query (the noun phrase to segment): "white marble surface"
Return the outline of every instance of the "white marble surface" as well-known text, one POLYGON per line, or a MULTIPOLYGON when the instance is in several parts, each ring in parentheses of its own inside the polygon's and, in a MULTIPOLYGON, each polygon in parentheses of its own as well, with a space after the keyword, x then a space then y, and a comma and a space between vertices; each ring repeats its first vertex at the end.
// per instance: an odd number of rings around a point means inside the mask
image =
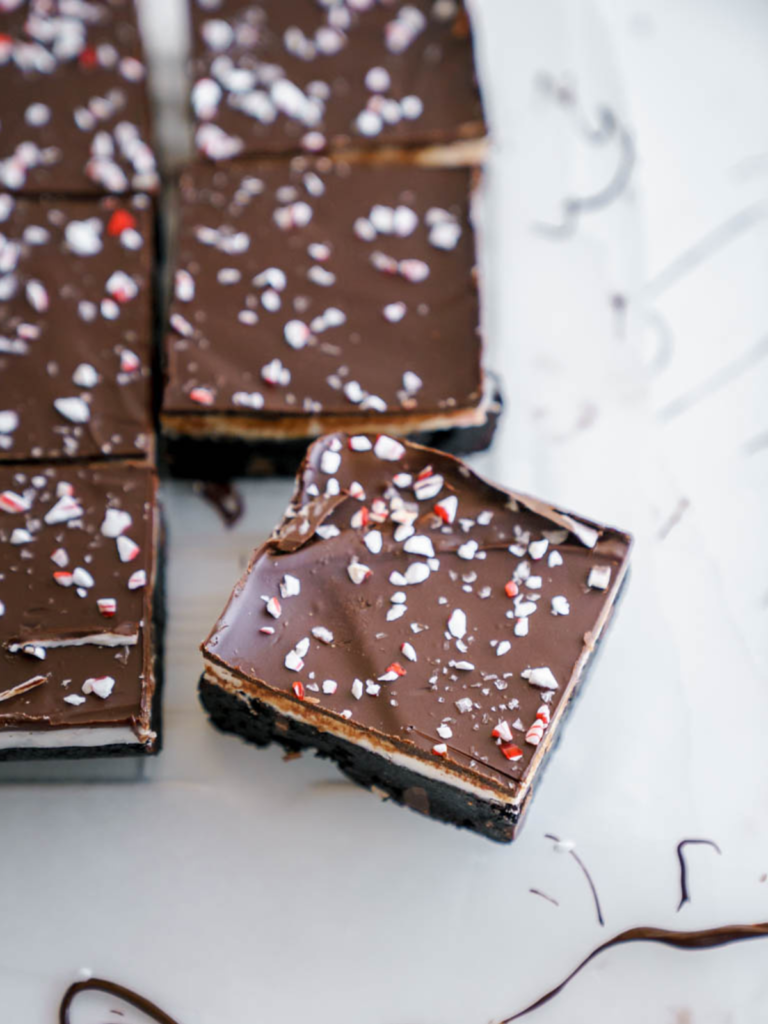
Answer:
MULTIPOLYGON (((197 648, 247 556, 282 510, 291 489, 284 481, 246 484, 247 517, 230 533, 186 485, 165 487, 171 531, 165 752, 135 781, 94 783, 92 765, 68 783, 8 783, 0 789, 0 1020, 23 1024, 53 1020, 59 993, 82 967, 122 981, 153 997, 185 1024, 361 1024, 485 1024, 512 1013, 553 985, 599 941, 640 923, 685 928, 768 919, 768 687, 768 548, 764 529, 768 478, 768 234, 767 5, 753 0, 475 0, 483 75, 497 141, 486 188, 483 241, 489 357, 507 381, 507 416, 494 450, 476 463, 493 478, 634 530, 638 539, 633 577, 619 617, 517 843, 505 848, 419 818, 342 782, 332 767, 310 758, 284 765, 277 750, 259 753, 210 730, 196 704, 197 648), (571 236, 554 238, 535 226, 558 221, 562 196, 598 193, 617 167, 617 143, 588 144, 580 124, 593 124, 602 105, 631 133, 637 156, 629 186, 615 203, 582 216, 571 236), (680 911, 675 845, 685 836, 711 837, 723 850, 690 849, 692 902, 680 911), (571 839, 595 878, 607 923, 599 928, 588 888, 572 857, 554 852, 545 832, 571 839), (579 105, 558 103, 545 81, 567 85, 579 105), (534 886, 559 901, 558 907, 529 892, 534 886)), ((638 945, 610 951, 531 1021, 703 1024, 768 1021, 768 940, 699 954, 638 945)), ((184 40, 174 3, 145 0, 144 12, 164 97, 183 96, 173 70, 184 40)), ((95 1002, 84 1008, 77 1024, 103 1024, 95 1002)), ((160 123, 182 139, 172 105, 160 123)))

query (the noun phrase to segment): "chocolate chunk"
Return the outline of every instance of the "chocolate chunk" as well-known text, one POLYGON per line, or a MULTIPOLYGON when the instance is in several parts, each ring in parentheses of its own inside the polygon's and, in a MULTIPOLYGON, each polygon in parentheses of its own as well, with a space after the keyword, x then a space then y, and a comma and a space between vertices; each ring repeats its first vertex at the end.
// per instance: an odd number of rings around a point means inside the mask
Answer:
POLYGON ((63 0, 19 0, 1 5, 0 26, 0 188, 27 194, 46 192, 91 195, 136 191, 155 192, 160 184, 150 138, 145 66, 133 0, 112 0, 94 3, 68 3, 63 0))
POLYGON ((78 748, 86 753, 117 746, 135 752, 152 752, 156 745, 157 722, 152 710, 157 685, 153 623, 159 532, 155 474, 147 466, 107 461, 98 465, 65 465, 25 464, 0 467, 0 690, 0 758, 34 754, 45 756, 78 748), (24 685, 38 676, 44 680, 23 692, 24 685))
POLYGON ((0 461, 142 455, 150 448, 152 429, 151 386, 151 332, 152 214, 147 196, 122 199, 108 197, 97 200, 16 199, 0 193, 0 461))
POLYGON ((477 137, 484 133, 482 108, 476 84, 470 24, 460 0, 415 0, 403 6, 370 2, 350 4, 319 4, 313 0, 282 0, 278 3, 244 4, 239 0, 192 0, 193 44, 191 101, 196 124, 196 148, 210 159, 219 160, 250 153, 317 152, 326 148, 432 144, 477 137))
MULTIPOLYGON (((294 500, 274 539, 257 551, 203 649, 205 668, 204 702, 228 729, 247 733, 248 713, 264 720, 265 707, 288 723, 290 743, 319 748, 355 776, 355 759, 360 746, 389 767, 383 781, 370 764, 356 774, 409 805, 430 806, 430 813, 502 839, 510 839, 613 606, 627 568, 631 539, 627 534, 485 483, 456 458, 385 436, 324 436, 311 447, 299 476, 294 500), (451 811, 445 786, 471 801, 473 811, 451 811), (279 537, 305 522, 301 545, 280 546, 279 537), (590 584, 595 568, 609 581, 604 588, 590 584), (419 783, 426 790, 427 802, 411 798, 419 783), (242 718, 231 702, 241 702, 242 718)), ((261 731, 257 743, 276 738, 276 730, 261 731)))
POLYGON ((166 347, 167 381, 163 405, 163 424, 170 437, 287 440, 310 437, 323 429, 387 429, 401 433, 485 423, 490 399, 483 394, 477 294, 473 274, 475 250, 468 209, 472 175, 467 169, 431 170, 398 165, 370 166, 299 157, 290 162, 193 168, 181 179, 182 209, 175 292, 166 347))

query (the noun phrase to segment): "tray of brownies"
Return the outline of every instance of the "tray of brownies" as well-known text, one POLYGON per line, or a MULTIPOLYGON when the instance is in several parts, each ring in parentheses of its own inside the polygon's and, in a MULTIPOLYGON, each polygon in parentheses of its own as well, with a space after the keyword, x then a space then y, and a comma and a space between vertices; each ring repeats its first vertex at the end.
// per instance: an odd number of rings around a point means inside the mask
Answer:
MULTIPOLYGON (((566 3, 524 14, 499 0, 177 0, 0 0, 0 849, 8 939, 0 945, 0 1002, 16 1020, 206 1024, 224 1021, 465 1024, 495 1020, 642 1020, 643 971, 656 971, 669 1006, 678 980, 661 946, 708 949, 767 934, 753 896, 733 881, 758 871, 745 851, 722 863, 740 814, 724 811, 712 776, 730 772, 720 753, 706 769, 672 737, 687 733, 679 648, 659 589, 676 585, 657 552, 688 506, 657 523, 672 496, 649 403, 649 358, 632 333, 618 345, 615 326, 637 281, 638 215, 630 200, 635 153, 609 51, 566 32, 566 3), (569 195, 569 166, 614 167, 604 193, 569 195), (572 79, 550 75, 569 63, 616 107, 586 108, 572 79), (593 967, 557 998, 560 984, 596 952, 605 953, 605 1002, 593 967), (732 898, 704 898, 727 883, 732 898), (649 942, 633 954, 608 948, 649 942)), ((728 983, 750 975, 758 942, 728 983)), ((692 576, 706 564, 697 550, 687 555, 692 576)), ((706 991, 699 967, 688 987, 706 991)))

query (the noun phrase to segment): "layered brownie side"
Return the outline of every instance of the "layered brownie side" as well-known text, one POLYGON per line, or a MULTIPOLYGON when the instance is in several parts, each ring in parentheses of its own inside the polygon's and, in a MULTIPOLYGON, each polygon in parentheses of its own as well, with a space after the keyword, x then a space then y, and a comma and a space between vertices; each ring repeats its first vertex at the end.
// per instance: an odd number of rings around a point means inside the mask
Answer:
POLYGON ((85 3, 56 0, 17 0, 0 6, 0 188, 30 195, 44 193, 95 195, 107 193, 154 192, 159 188, 159 176, 151 142, 145 66, 133 0, 95 0, 85 3))
MULTIPOLYGON (((174 477, 199 480, 202 472, 205 480, 226 482, 238 477, 295 476, 305 457, 310 438, 274 440, 262 437, 256 442, 234 438, 218 437, 213 439, 177 436, 161 438, 162 460, 170 466, 174 477)), ((491 446, 503 409, 503 398, 500 381, 494 374, 487 373, 485 377, 483 406, 486 421, 477 425, 430 431, 424 430, 408 435, 410 441, 458 456, 465 456, 484 451, 491 446)))
POLYGON ((330 435, 312 445, 302 469, 292 505, 271 539, 255 555, 203 649, 205 672, 201 694, 214 722, 260 744, 276 740, 289 748, 312 747, 339 762, 348 775, 426 813, 507 842, 512 837, 612 609, 626 572, 631 542, 629 535, 485 483, 456 458, 387 437, 330 435))
POLYGON ((247 4, 239 0, 191 0, 193 40, 191 105, 196 124, 195 139, 198 150, 211 160, 227 160, 242 154, 283 154, 337 149, 458 144, 481 137, 485 130, 475 71, 470 23, 460 0, 413 0, 409 3, 385 4, 370 0, 346 4, 321 4, 311 0, 285 0, 247 4))
MULTIPOLYGON (((373 164, 298 157, 291 161, 192 167, 183 177, 175 287, 165 348, 166 374, 162 421, 170 464, 189 462, 189 440, 252 444, 255 465, 264 442, 303 442, 329 430, 375 429, 404 435, 485 426, 492 401, 483 384, 474 238, 469 212, 475 172, 464 169, 436 170, 396 164, 373 164)), ((201 458, 200 473, 209 471, 201 458)))
POLYGON ((86 200, 17 198, 0 193, 0 435, 0 462, 9 461, 137 457, 151 452, 153 424, 152 399, 152 331, 153 213, 147 196, 86 200))
POLYGON ((89 756, 124 753, 154 753, 158 748, 160 668, 158 650, 162 611, 160 559, 161 527, 154 471, 145 464, 115 461, 96 464, 23 464, 0 467, 0 756, 2 760, 34 757, 89 756))

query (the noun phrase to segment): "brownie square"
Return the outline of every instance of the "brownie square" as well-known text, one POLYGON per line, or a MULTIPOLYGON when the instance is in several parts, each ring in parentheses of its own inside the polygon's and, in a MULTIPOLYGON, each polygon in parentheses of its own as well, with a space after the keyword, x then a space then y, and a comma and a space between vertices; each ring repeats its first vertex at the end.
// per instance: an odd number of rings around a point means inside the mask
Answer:
POLYGON ((91 195, 137 191, 154 192, 160 185, 156 162, 150 143, 149 115, 145 81, 146 73, 133 0, 100 0, 96 2, 68 2, 64 0, 8 0, 0 6, 0 188, 26 194, 46 192, 91 195))
POLYGON ((192 0, 193 51, 191 104, 196 122, 196 148, 210 159, 228 159, 241 154, 269 154, 389 145, 422 146, 475 138, 484 134, 483 112, 476 81, 470 24, 463 4, 454 0, 414 0, 407 4, 359 0, 349 3, 319 3, 314 0, 285 0, 247 4, 237 0, 192 0))
POLYGON ((88 465, 34 464, 0 467, 0 760, 52 756, 92 756, 107 753, 153 753, 157 748, 159 721, 156 623, 159 619, 163 601, 158 591, 160 526, 155 473, 143 463, 106 462, 88 465))
POLYGON ((227 439, 257 443, 302 441, 330 429, 379 429, 407 433, 484 425, 490 399, 484 394, 473 232, 469 214, 473 173, 466 169, 434 170, 393 164, 373 165, 300 157, 287 162, 194 166, 183 176, 175 287, 165 347, 166 381, 162 411, 163 430, 169 438, 227 439))
POLYGON ((321 438, 309 449, 286 517, 253 558, 202 649, 205 669, 200 695, 214 723, 259 745, 277 741, 290 750, 312 749, 335 760, 350 777, 415 809, 502 841, 512 840, 612 611, 628 567, 631 538, 627 534, 485 482, 455 457, 388 437, 332 435, 321 438))
POLYGON ((88 200, 16 198, 0 193, 0 461, 46 460, 143 455, 152 445, 152 295, 153 219, 150 200, 145 196, 88 200))

